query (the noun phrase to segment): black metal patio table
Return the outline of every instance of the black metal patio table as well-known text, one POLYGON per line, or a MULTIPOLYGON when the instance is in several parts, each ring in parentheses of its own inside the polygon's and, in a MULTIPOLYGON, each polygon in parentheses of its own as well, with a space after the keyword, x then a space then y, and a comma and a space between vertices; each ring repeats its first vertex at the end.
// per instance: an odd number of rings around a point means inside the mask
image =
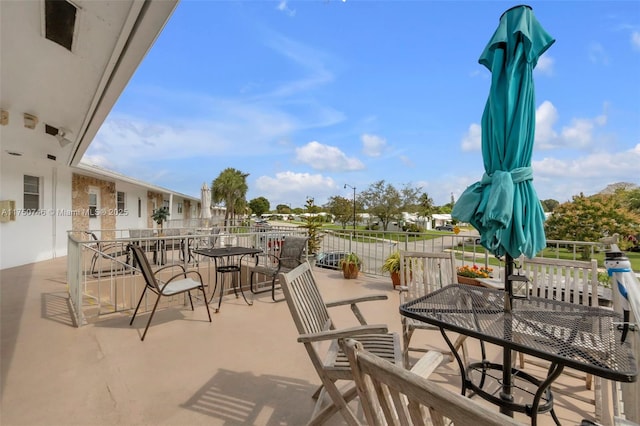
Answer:
MULTIPOLYGON (((253 305, 246 298, 240 282, 240 276, 241 268, 240 260, 241 256, 250 255, 254 255, 262 252, 262 250, 255 248, 230 246, 232 247, 224 247, 200 249, 193 250, 193 253, 214 259, 214 266, 216 273, 214 290, 212 291, 209 303, 213 300, 218 283, 218 275, 221 275, 220 284, 220 296, 216 313, 219 312, 223 296, 224 286, 224 275, 229 274, 237 274, 238 278, 237 283, 243 298, 248 305, 253 305), (220 259, 220 265, 217 264, 220 259), (233 259, 239 259, 236 261, 233 259)), ((236 285, 232 287, 237 298, 236 285)))
POLYGON ((461 393, 465 395, 468 388, 490 402, 513 411, 525 413, 531 417, 531 424, 535 426, 537 414, 550 411, 555 421, 559 422, 553 411, 553 398, 549 386, 562 372, 566 366, 607 379, 622 382, 634 382, 637 377, 637 366, 629 342, 621 343, 621 332, 616 325, 623 321, 620 315, 609 309, 585 306, 536 297, 514 298, 511 313, 504 312, 505 291, 453 284, 400 306, 400 314, 405 316, 437 326, 454 354, 460 368, 462 380, 461 393), (540 380, 524 372, 512 367, 511 371, 513 375, 533 384, 537 389, 530 404, 519 404, 485 391, 485 384, 491 370, 503 370, 503 365, 489 362, 485 359, 484 342, 495 344, 509 351, 513 350, 550 361, 551 365, 545 380, 540 380), (482 361, 465 365, 447 336, 446 331, 456 332, 479 339, 482 346, 482 361), (477 383, 472 378, 473 371, 479 371, 481 375, 477 383))

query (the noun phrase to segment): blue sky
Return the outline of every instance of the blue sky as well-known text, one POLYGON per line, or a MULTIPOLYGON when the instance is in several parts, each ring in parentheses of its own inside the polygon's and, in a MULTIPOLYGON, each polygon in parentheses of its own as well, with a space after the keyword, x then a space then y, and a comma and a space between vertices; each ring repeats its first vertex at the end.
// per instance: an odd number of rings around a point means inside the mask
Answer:
MULTIPOLYGON (((362 190, 381 178, 400 188, 404 183, 423 188, 439 206, 456 198, 483 174, 480 146, 480 123, 490 84, 490 72, 476 62, 496 28, 502 12, 518 3, 497 2, 393 1, 182 1, 130 82, 85 155, 85 160, 151 183, 198 197, 203 182, 211 183, 225 167, 234 167, 248 174, 248 199, 264 195, 274 208, 279 203, 301 206, 309 195, 322 205, 333 194, 351 198, 353 191, 345 183, 362 190)), ((533 156, 534 184, 540 198, 564 201, 581 192, 590 196, 612 183, 623 181, 640 184, 640 2, 539 1, 530 3, 539 22, 556 41, 540 60, 534 74, 536 89, 536 139, 533 156)))

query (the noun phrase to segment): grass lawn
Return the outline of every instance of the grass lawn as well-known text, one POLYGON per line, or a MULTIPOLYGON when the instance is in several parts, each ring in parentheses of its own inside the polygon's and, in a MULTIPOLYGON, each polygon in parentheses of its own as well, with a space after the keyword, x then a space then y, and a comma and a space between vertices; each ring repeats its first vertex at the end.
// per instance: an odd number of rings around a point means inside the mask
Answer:
MULTIPOLYGON (((356 233, 363 233, 355 238, 354 241, 365 242, 370 242, 375 239, 383 238, 389 240, 400 242, 410 241, 408 242, 427 240, 453 235, 449 232, 445 231, 431 231, 419 234, 400 232, 387 232, 380 230, 376 231, 368 230, 363 227, 356 227, 356 233)), ((550 258, 555 258, 571 260, 575 258, 579 260, 580 253, 575 254, 569 249, 551 247, 543 250, 538 256, 550 258)), ((640 253, 630 252, 625 252, 630 261, 632 269, 636 273, 640 272, 640 253)), ((353 228, 349 226, 345 228, 337 224, 322 224, 322 230, 332 230, 336 232, 343 232, 348 233, 353 232, 353 228)), ((471 252, 475 250, 476 253, 484 255, 486 250, 482 246, 470 244, 465 244, 464 248, 464 252, 471 252)), ((597 259, 599 268, 604 268, 605 252, 597 252, 593 257, 597 259)), ((496 259, 490 256, 489 259, 489 264, 493 266, 497 266, 501 263, 496 259)), ((458 254, 457 258, 461 259, 462 248, 460 247, 453 248, 458 254)))
MULTIPOLYGON (((574 260, 574 255, 577 260, 580 260, 579 253, 575 255, 572 251, 565 249, 547 248, 537 255, 539 257, 554 258, 570 260, 574 260)), ((628 257, 631 264, 631 267, 634 272, 640 272, 640 253, 630 252, 625 252, 626 256, 628 257)), ((598 261, 599 268, 604 268, 605 252, 596 252, 593 257, 598 261)), ((487 250, 481 246, 475 246, 475 253, 484 254, 487 250)), ((474 247, 471 245, 465 247, 465 252, 469 252, 474 251, 474 247)), ((500 263, 495 259, 490 257, 490 264, 497 265, 500 263)), ((456 252, 462 252, 462 248, 455 248, 456 252)))

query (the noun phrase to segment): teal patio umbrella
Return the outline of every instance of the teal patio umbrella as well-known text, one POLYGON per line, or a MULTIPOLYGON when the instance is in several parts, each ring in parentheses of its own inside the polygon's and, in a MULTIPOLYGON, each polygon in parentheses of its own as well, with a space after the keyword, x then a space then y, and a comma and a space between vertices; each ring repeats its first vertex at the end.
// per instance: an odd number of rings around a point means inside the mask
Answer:
POLYGON ((481 244, 496 256, 514 259, 523 254, 530 258, 546 246, 544 231, 544 213, 532 183, 533 177, 531 162, 535 131, 535 104, 533 72, 539 58, 555 41, 540 25, 529 6, 518 6, 505 11, 501 17, 499 26, 479 59, 479 63, 487 67, 492 73, 491 87, 482 118, 482 150, 485 172, 481 179, 466 189, 453 208, 452 216, 460 221, 469 223, 479 231, 481 244))
MULTIPOLYGON (((533 178, 531 161, 535 132, 535 104, 533 72, 539 58, 555 41, 542 27, 534 16, 531 7, 522 5, 511 8, 502 14, 498 27, 479 59, 479 63, 487 67, 492 73, 491 87, 482 118, 482 150, 485 173, 480 180, 467 188, 454 206, 452 216, 460 221, 469 223, 479 231, 481 244, 496 256, 505 258, 505 310, 510 312, 513 294, 512 284, 513 260, 523 254, 530 258, 547 245, 544 230, 544 214, 532 182, 533 178)), ((509 368, 505 368, 503 387, 504 398, 509 400, 511 380, 509 368)), ((511 366, 510 351, 505 351, 503 366, 511 366)))

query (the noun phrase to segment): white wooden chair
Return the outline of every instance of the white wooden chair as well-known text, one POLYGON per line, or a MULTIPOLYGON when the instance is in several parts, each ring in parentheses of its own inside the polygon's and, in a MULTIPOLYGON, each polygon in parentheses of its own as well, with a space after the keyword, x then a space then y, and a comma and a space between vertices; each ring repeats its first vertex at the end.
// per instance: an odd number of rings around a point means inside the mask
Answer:
MULTIPOLYGON (((455 282, 457 275, 455 265, 455 258, 453 252, 416 252, 400 251, 400 305, 416 299, 455 282)), ((439 332, 439 327, 402 316, 403 357, 405 368, 410 368, 409 357, 409 351, 422 352, 429 352, 428 347, 411 347, 410 342, 415 330, 435 330, 439 332)), ((457 350, 462 349, 464 359, 466 360, 466 347, 464 343, 465 336, 459 336, 454 345, 457 350)), ((453 360, 453 354, 450 354, 450 359, 453 360)))
POLYGON ((303 344, 323 385, 313 395, 317 402, 309 424, 321 424, 328 420, 333 414, 339 411, 348 425, 360 425, 357 417, 348 404, 357 394, 353 383, 341 391, 335 383, 340 380, 353 380, 348 361, 338 342, 338 338, 357 337, 363 346, 389 362, 401 365, 402 361, 398 334, 388 333, 386 325, 367 325, 356 303, 386 299, 387 295, 374 295, 329 303, 325 304, 317 287, 315 277, 307 261, 289 272, 280 274, 279 278, 286 301, 299 334, 298 341, 303 344), (337 330, 326 308, 349 304, 361 325, 337 330), (326 393, 330 398, 332 403, 324 404, 326 393))
MULTIPOLYGON (((569 260, 537 257, 530 259, 523 256, 520 260, 520 274, 524 274, 528 278, 530 286, 529 295, 588 306, 598 306, 598 275, 597 260, 593 259, 589 261, 569 260)), ((564 373, 580 378, 585 377, 586 389, 594 389, 594 400, 584 401, 595 405, 596 419, 601 420, 604 401, 603 388, 603 379, 594 377, 590 374, 579 374, 570 370, 564 373)), ((519 353, 519 368, 525 368, 525 362, 547 368, 548 364, 534 358, 525 358, 524 354, 519 353)), ((557 393, 563 393, 557 389, 554 389, 557 393)))
POLYGON ((374 426, 389 425, 433 425, 442 426, 446 424, 477 426, 493 426, 524 425, 512 418, 491 410, 461 395, 447 390, 427 378, 442 360, 442 355, 434 351, 429 352, 419 360, 411 371, 396 366, 367 351, 360 342, 349 338, 343 345, 349 361, 360 400, 368 425, 374 426))

